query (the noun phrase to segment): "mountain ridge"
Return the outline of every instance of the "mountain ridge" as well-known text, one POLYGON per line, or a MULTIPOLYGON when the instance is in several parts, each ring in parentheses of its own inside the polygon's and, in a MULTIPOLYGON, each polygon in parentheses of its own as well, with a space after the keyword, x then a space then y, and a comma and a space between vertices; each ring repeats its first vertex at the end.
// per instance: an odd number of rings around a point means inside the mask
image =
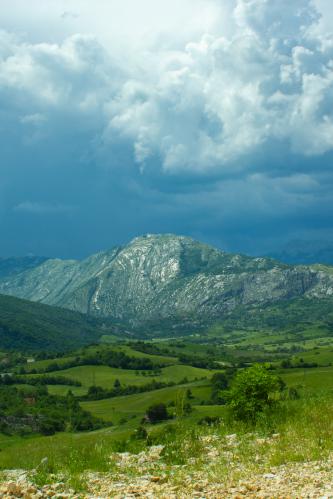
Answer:
POLYGON ((207 324, 216 319, 220 320, 239 305, 262 305, 295 298, 306 297, 317 299, 333 297, 333 274, 323 266, 296 266, 285 264, 271 258, 264 258, 228 253, 188 237, 169 234, 148 234, 135 238, 127 245, 94 254, 82 261, 72 260, 49 259, 36 266, 10 276, 0 277, 0 293, 65 308, 95 316, 111 318, 126 324, 138 325, 146 322, 176 318, 207 324))
POLYGON ((22 257, 18 257, 0 258, 0 277, 5 277, 11 275, 16 274, 25 270, 33 268, 48 260, 48 257, 30 256, 26 256, 22 257))

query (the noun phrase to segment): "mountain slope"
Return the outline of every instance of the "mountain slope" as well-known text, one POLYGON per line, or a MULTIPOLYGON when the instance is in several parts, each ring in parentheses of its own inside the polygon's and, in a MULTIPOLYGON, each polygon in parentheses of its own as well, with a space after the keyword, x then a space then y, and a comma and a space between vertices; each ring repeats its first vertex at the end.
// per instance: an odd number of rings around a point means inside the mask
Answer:
POLYGON ((194 324, 207 324, 226 316, 238 306, 259 306, 300 297, 333 299, 333 276, 329 269, 324 267, 289 266, 268 258, 258 258, 229 254, 185 237, 170 235, 149 235, 135 239, 124 248, 115 248, 109 251, 96 254, 81 262, 76 261, 48 260, 33 269, 0 279, 0 292, 6 294, 67 308, 96 316, 114 318, 124 323, 136 326, 151 321, 169 320, 174 321, 189 321, 194 324))
POLYGON ((0 349, 7 349, 25 351, 43 350, 44 351, 63 351, 80 347, 98 341, 101 335, 107 333, 102 328, 101 322, 94 318, 85 316, 79 313, 11 297, 0 295, 0 349))
POLYGON ((48 258, 31 256, 26 257, 0 258, 0 278, 8 276, 17 274, 26 270, 35 268, 36 267, 47 260, 48 258))

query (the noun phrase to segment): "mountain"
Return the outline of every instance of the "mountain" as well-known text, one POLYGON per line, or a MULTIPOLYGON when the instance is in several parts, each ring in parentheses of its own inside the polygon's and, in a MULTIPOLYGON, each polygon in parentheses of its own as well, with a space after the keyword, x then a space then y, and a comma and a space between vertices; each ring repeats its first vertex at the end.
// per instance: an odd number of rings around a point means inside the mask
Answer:
POLYGON ((205 325, 224 318, 239 306, 257 307, 292 299, 300 298, 333 300, 333 275, 331 267, 290 266, 269 258, 256 258, 224 252, 186 237, 171 235, 146 235, 135 239, 127 245, 96 254, 83 261, 50 259, 33 268, 0 279, 0 293, 70 309, 98 317, 107 317, 133 327, 165 321, 170 328, 176 324, 205 325))
POLYGON ((279 251, 274 252, 269 255, 270 256, 286 263, 291 264, 305 264, 307 265, 319 263, 330 265, 333 265, 333 243, 329 243, 321 241, 314 241, 294 240, 296 241, 291 241, 283 248, 279 251))
POLYGON ((25 257, 11 258, 0 258, 0 278, 12 275, 17 274, 25 270, 32 269, 36 267, 48 259, 43 257, 30 256, 25 257))
POLYGON ((100 320, 72 311, 28 301, 8 296, 0 295, 0 349, 5 349, 25 351, 66 351, 97 342, 103 333, 107 335, 107 331, 100 320))

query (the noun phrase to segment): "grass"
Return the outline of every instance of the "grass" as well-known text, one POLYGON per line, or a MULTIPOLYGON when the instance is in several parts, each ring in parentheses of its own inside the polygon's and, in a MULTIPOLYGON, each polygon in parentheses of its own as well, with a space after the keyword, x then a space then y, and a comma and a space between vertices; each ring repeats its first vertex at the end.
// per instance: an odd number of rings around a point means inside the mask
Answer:
POLYGON ((86 395, 87 391, 88 390, 84 387, 69 386, 63 385, 47 385, 48 391, 51 395, 55 395, 66 396, 69 390, 70 391, 72 392, 74 396, 82 396, 86 395))
MULTIPOLYGON (((190 381, 201 378, 210 378, 214 372, 206 369, 202 369, 184 365, 175 365, 162 368, 160 375, 146 371, 144 376, 141 371, 128 370, 113 368, 106 366, 79 366, 63 370, 56 371, 55 375, 62 376, 78 381, 83 385, 80 388, 70 387, 74 394, 81 395, 86 393, 88 388, 93 385, 108 389, 112 389, 116 378, 120 381, 122 385, 143 385, 149 383, 154 379, 158 381, 167 383, 171 382, 178 383, 186 378, 190 381)), ((60 394, 62 395, 68 392, 69 387, 64 385, 62 389, 59 384, 55 387, 48 385, 50 393, 60 394)))
MULTIPOLYGON (((41 483, 50 479, 50 473, 63 473, 76 490, 85 487, 80 475, 87 470, 106 472, 113 471, 112 453, 119 451, 137 452, 145 448, 147 442, 134 440, 130 437, 140 424, 148 406, 161 402, 166 403, 170 414, 179 414, 179 408, 186 398, 186 392, 190 387, 193 397, 190 401, 193 411, 189 414, 155 426, 147 426, 150 442, 165 445, 163 457, 166 473, 175 473, 175 480, 194 470, 206 470, 209 463, 210 478, 219 480, 223 477, 239 473, 238 468, 255 472, 285 463, 312 460, 327 456, 333 449, 333 397, 333 367, 321 367, 310 369, 291 369, 278 371, 289 387, 297 387, 301 395, 299 400, 282 402, 279 411, 269 417, 262 417, 255 428, 229 419, 225 406, 207 405, 211 395, 210 379, 214 371, 179 364, 178 357, 181 353, 199 357, 214 354, 222 363, 228 359, 236 362, 246 356, 272 358, 278 363, 276 349, 293 345, 303 346, 307 351, 294 354, 294 359, 302 357, 306 361, 312 360, 323 364, 333 357, 332 338, 318 329, 299 336, 283 331, 279 334, 274 331, 267 335, 254 331, 245 339, 243 330, 225 337, 226 343, 216 343, 212 337, 199 339, 195 338, 180 342, 176 340, 176 347, 167 342, 162 342, 173 354, 164 356, 143 354, 124 344, 113 346, 131 356, 148 357, 157 362, 165 364, 160 374, 146 375, 130 370, 117 369, 104 366, 82 366, 56 371, 54 375, 65 376, 82 383, 81 387, 54 385, 48 387, 51 394, 64 395, 70 390, 76 395, 84 395, 91 384, 112 389, 115 380, 119 379, 122 385, 143 385, 153 380, 178 383, 186 377, 189 383, 153 391, 97 401, 81 402, 83 408, 114 425, 95 432, 75 434, 60 433, 50 437, 35 436, 11 437, 0 435, 0 469, 21 468, 35 469, 44 458, 48 458, 46 469, 39 468, 35 480, 41 483), (202 443, 203 439, 214 435, 218 457, 212 462, 207 463, 207 450, 202 443), (212 427, 197 425, 198 421, 207 416, 221 418, 222 424, 212 427), (236 433, 239 444, 230 451, 226 445, 226 435, 236 433), (258 437, 268 439, 269 443, 258 446, 255 441, 258 437), (174 464, 186 464, 185 468, 173 469, 174 464), (273 433, 281 435, 276 439, 270 438, 273 433)), ((29 364, 29 368, 45 368, 53 359, 29 364)), ((73 357, 55 359, 60 365, 73 357)), ((85 350, 91 352, 104 346, 92 346, 85 350)))
POLYGON ((318 367, 320 368, 304 369, 292 369, 280 372, 280 374, 288 386, 298 387, 309 393, 316 394, 316 393, 333 391, 333 367, 318 367))
MULTIPOLYGON (((0 469, 33 469, 39 466, 42 460, 47 456, 48 462, 48 470, 51 472, 59 472, 65 470, 71 470, 75 465, 80 470, 89 469, 103 471, 107 471, 107 466, 109 462, 106 458, 107 453, 118 449, 120 441, 128 439, 131 432, 127 429, 105 429, 95 432, 73 434, 67 433, 59 433, 53 436, 36 436, 28 438, 16 437, 9 442, 6 438, 4 442, 6 446, 5 452, 0 452, 0 469), (103 454, 103 462, 97 457, 103 454)), ((3 441, 1 436, 0 443, 3 441)))
POLYGON ((99 386, 103 388, 112 388, 116 379, 120 380, 121 384, 126 385, 141 385, 147 383, 147 377, 136 375, 135 371, 112 368, 107 366, 79 366, 64 370, 57 371, 57 375, 64 376, 79 382, 86 388, 93 385, 99 386))
POLYGON ((333 363, 333 343, 328 347, 325 345, 320 347, 316 345, 316 348, 310 349, 306 352, 301 353, 293 356, 293 360, 297 362, 301 357, 306 362, 315 362, 319 365, 323 366, 327 366, 328 364, 333 363))
MULTIPOLYGON (((333 398, 327 396, 304 399, 285 403, 284 408, 268 419, 260 420, 254 429, 245 424, 230 420, 225 417, 225 407, 196 407, 197 417, 209 412, 211 416, 219 415, 223 417, 223 423, 212 428, 192 425, 193 415, 173 423, 173 429, 167 424, 150 427, 151 442, 166 445, 165 460, 171 464, 176 464, 181 460, 196 457, 195 453, 191 453, 189 440, 193 439, 197 440, 204 435, 214 434, 222 441, 227 434, 236 433, 241 445, 233 450, 233 459, 244 464, 253 462, 254 456, 258 454, 258 446, 253 446, 253 435, 269 437, 273 432, 279 434, 279 438, 272 441, 270 445, 260 447, 260 466, 271 466, 291 462, 316 460, 324 457, 333 450, 333 420, 331 416, 333 409, 333 398), (178 457, 174 452, 177 447, 178 457)), ((1 436, 0 445, 7 452, 0 452, 0 469, 21 468, 33 469, 38 466, 42 459, 47 457, 50 472, 65 470, 72 470, 75 466, 78 471, 88 470, 110 471, 110 453, 120 450, 136 451, 142 449, 143 443, 129 441, 131 429, 111 428, 89 433, 73 434, 58 434, 51 437, 13 438, 1 436)))
MULTIPOLYGON (((176 356, 171 356, 155 355, 139 352, 132 348, 127 345, 122 345, 118 343, 112 343, 112 349, 115 350, 122 351, 126 354, 131 357, 140 358, 148 358, 154 362, 160 364, 171 365, 175 364, 179 361, 176 356)), ((55 362, 61 366, 62 365, 75 360, 75 356, 66 356, 53 359, 38 360, 32 363, 24 364, 24 367, 28 373, 35 369, 38 371, 47 368, 51 364, 55 362)), ((104 345, 93 345, 95 346, 86 347, 84 350, 87 354, 92 354, 101 349, 104 345)), ((81 351, 77 351, 78 356, 81 351)))
POLYGON ((119 346, 117 349, 124 352, 126 354, 131 357, 144 358, 148 358, 157 363, 162 364, 170 365, 177 363, 178 360, 176 356, 155 355, 153 354, 144 353, 136 350, 126 345, 122 346, 119 346))
POLYGON ((70 362, 74 361, 75 357, 71 356, 67 356, 65 357, 61 357, 53 359, 37 360, 37 361, 25 364, 24 367, 27 372, 31 372, 33 370, 37 370, 37 371, 46 369, 49 365, 55 362, 61 366, 62 365, 68 362, 70 362))
POLYGON ((96 401, 82 402, 81 405, 84 409, 90 412, 94 415, 107 421, 111 421, 116 424, 125 418, 132 427, 138 424, 144 415, 147 408, 153 404, 162 402, 166 404, 176 400, 180 397, 184 397, 188 388, 190 388, 194 398, 193 403, 199 403, 200 401, 209 399, 210 393, 210 387, 206 385, 191 384, 166 388, 149 392, 96 401))
MULTIPOLYGON (((236 474, 260 473, 269 471, 271 467, 296 462, 305 462, 325 459, 333 450, 333 420, 331 416, 333 409, 333 398, 326 395, 325 397, 306 398, 300 401, 286 402, 283 407, 269 418, 261 418, 255 427, 225 418, 221 425, 212 428, 188 425, 185 419, 178 425, 175 431, 170 430, 169 435, 162 432, 158 429, 151 432, 154 443, 161 441, 165 445, 164 460, 170 464, 187 464, 190 459, 194 462, 195 469, 202 469, 208 472, 206 459, 207 449, 197 443, 204 438, 212 436, 215 443, 210 447, 215 447, 219 456, 214 458, 214 462, 209 470, 211 480, 220 480, 224 476, 231 477, 235 469, 236 474), (237 434, 235 445, 230 447, 226 442, 226 435, 237 434), (272 439, 272 434, 277 436, 272 439)), ((185 474, 190 475, 190 467, 186 465, 185 474)))
MULTIPOLYGON (((148 425, 149 443, 164 445, 161 461, 144 464, 145 468, 132 464, 121 472, 137 478, 143 474, 156 474, 156 470, 163 470, 164 475, 175 484, 184 487, 189 477, 199 474, 205 479, 216 483, 237 481, 242 478, 270 472, 272 466, 326 459, 333 450, 333 397, 329 391, 322 395, 306 395, 300 400, 283 402, 275 412, 260 418, 255 426, 233 420, 227 413, 226 407, 197 405, 198 401, 208 395, 209 385, 197 384, 192 387, 194 409, 191 414, 157 425, 148 425), (212 427, 196 424, 203 416, 220 417, 222 422, 212 427), (236 434, 235 442, 230 445, 229 434, 236 434), (213 450, 214 458, 207 458, 213 450)), ((127 416, 128 420, 126 424, 93 432, 76 434, 63 433, 48 437, 0 437, 0 470, 15 468, 32 469, 37 468, 37 472, 32 472, 32 480, 40 485, 60 478, 78 492, 86 488, 84 473, 88 471, 96 471, 116 477, 119 470, 112 456, 117 452, 137 453, 147 448, 146 440, 136 440, 132 438, 133 432, 138 426, 142 412, 151 402, 174 400, 179 401, 184 397, 186 386, 160 390, 155 392, 103 401, 84 403, 84 407, 107 416, 113 406, 115 414, 127 416), (47 463, 42 466, 41 462, 47 457, 47 463)), ((292 371, 285 376, 298 375, 292 371)))

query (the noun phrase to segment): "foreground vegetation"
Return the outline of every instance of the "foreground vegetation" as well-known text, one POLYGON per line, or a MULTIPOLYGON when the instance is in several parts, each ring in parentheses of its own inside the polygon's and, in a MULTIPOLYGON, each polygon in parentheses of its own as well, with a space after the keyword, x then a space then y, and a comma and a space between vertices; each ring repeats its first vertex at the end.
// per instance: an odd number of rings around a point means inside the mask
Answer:
POLYGON ((333 400, 327 397, 312 397, 300 400, 285 402, 279 410, 256 421, 255 425, 225 417, 221 421, 207 420, 206 424, 192 424, 188 418, 179 416, 177 420, 147 427, 147 435, 139 435, 135 432, 104 429, 96 432, 72 434, 60 434, 50 437, 40 437, 32 439, 18 440, 0 454, 1 467, 7 469, 13 467, 30 469, 29 477, 34 483, 41 485, 61 480, 77 491, 91 490, 90 477, 87 472, 98 473, 99 481, 103 482, 103 472, 112 485, 112 481, 132 483, 143 474, 154 477, 155 481, 162 480, 172 486, 183 488, 194 484, 187 484, 188 477, 205 477, 211 484, 218 483, 231 484, 258 474, 271 473, 273 468, 285 464, 326 460, 333 450, 332 434, 333 428, 332 418, 333 400), (154 451, 156 445, 160 446, 159 458, 149 459, 150 453, 154 451))
MULTIPOLYGON (((120 342, 86 347, 68 354, 51 357, 41 354, 32 358, 22 354, 3 352, 0 356, 2 371, 0 383, 1 399, 8 402, 0 407, 0 419, 3 425, 0 435, 0 469, 22 468, 29 469, 35 482, 42 483, 54 480, 60 475, 77 489, 84 487, 86 471, 119 473, 119 453, 149 453, 151 446, 162 445, 162 450, 158 461, 160 468, 152 466, 152 472, 172 477, 173 482, 184 479, 185 464, 187 473, 205 473, 207 451, 215 455, 209 469, 210 476, 229 479, 251 472, 264 471, 284 463, 326 459, 333 450, 332 430, 333 392, 333 344, 330 331, 317 328, 303 329, 291 335, 289 331, 228 331, 217 325, 204 335, 174 340, 120 342), (36 413, 42 416, 27 428, 36 413)), ((133 457, 132 475, 143 473, 133 457)))

